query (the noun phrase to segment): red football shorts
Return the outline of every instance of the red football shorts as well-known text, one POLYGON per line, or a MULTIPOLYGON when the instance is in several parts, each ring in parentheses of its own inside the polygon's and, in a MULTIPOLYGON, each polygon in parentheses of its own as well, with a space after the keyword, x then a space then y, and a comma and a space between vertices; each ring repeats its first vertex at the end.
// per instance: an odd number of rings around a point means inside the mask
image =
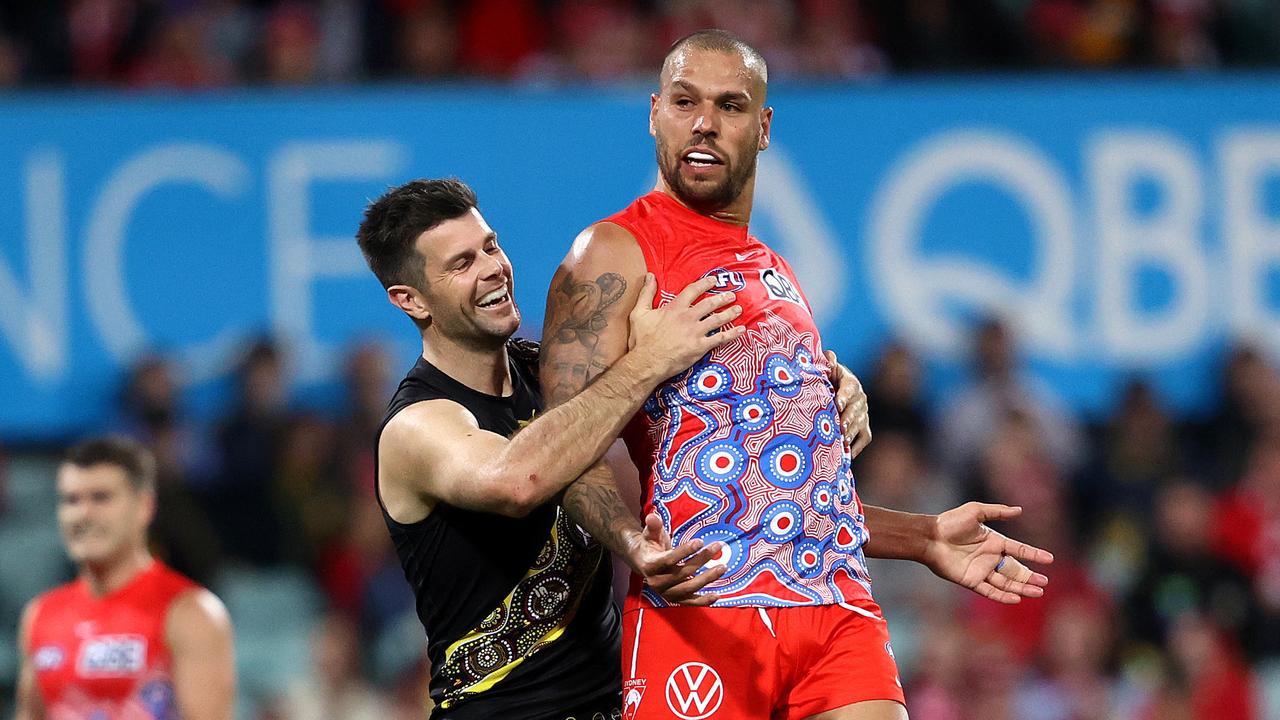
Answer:
POLYGON ((773 608, 642 607, 629 598, 623 618, 623 720, 703 720, 709 718, 731 720, 799 720, 853 703, 871 700, 890 700, 906 705, 885 622, 878 604, 868 600, 851 604, 773 608))

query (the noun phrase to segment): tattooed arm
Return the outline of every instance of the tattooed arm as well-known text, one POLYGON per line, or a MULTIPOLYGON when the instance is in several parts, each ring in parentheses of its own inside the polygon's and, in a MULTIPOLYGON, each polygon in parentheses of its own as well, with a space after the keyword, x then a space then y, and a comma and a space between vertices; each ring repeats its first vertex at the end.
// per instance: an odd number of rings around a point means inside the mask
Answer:
MULTIPOLYGON (((581 233, 553 278, 548 297, 540 359, 540 375, 546 406, 550 409, 573 398, 627 352, 629 337, 635 334, 636 326, 648 321, 644 303, 635 304, 646 275, 644 258, 632 235, 616 225, 600 223, 581 233)), ((621 497, 614 471, 602 459, 566 488, 562 503, 571 516, 604 545, 623 558, 669 601, 708 605, 716 596, 697 596, 695 592, 724 573, 722 568, 692 577, 716 552, 715 546, 702 549, 699 540, 671 549, 669 539, 656 517, 650 516, 642 527, 621 497)), ((676 301, 690 302, 709 288, 692 284, 676 301)), ((717 345, 738 338, 744 330, 738 327, 716 334, 717 345)))

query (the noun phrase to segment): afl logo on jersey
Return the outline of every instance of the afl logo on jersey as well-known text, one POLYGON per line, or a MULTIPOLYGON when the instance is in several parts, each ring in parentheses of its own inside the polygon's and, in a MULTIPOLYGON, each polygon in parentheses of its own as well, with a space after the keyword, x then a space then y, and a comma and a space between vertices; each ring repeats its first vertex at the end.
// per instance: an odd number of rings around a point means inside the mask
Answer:
POLYGON ((106 676, 126 676, 140 673, 146 667, 147 645, 146 638, 141 635, 104 635, 84 643, 81 647, 77 663, 77 673, 83 677, 106 676))
POLYGON ((745 287, 745 278, 741 272, 731 271, 725 269, 721 267, 718 267, 705 273, 703 277, 712 277, 716 279, 716 284, 710 292, 741 292, 745 287))
POLYGON ((767 268, 759 271, 761 280, 770 298, 794 303, 804 308, 804 303, 799 293, 789 278, 775 268, 767 268))

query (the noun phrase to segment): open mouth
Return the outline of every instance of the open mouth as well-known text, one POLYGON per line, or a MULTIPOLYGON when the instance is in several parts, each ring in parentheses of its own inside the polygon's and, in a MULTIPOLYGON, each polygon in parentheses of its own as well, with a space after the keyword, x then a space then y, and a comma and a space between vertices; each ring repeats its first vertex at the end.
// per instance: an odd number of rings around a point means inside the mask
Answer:
POLYGON ((509 290, 504 287, 487 293, 476 302, 477 307, 488 309, 496 307, 510 300, 509 290))
POLYGON ((724 164, 720 158, 713 154, 703 150, 693 149, 684 153, 682 160, 687 164, 694 168, 710 168, 715 166, 724 164))

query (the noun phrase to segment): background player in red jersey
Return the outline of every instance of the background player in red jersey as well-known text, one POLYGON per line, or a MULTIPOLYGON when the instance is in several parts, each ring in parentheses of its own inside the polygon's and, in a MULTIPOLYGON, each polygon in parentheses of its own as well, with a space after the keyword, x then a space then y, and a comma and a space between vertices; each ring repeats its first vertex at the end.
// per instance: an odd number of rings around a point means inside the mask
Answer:
MULTIPOLYGON (((622 212, 582 232, 551 284, 544 337, 542 379, 549 406, 571 397, 626 349, 626 314, 646 270, 656 274, 661 299, 690 276, 710 276, 737 295, 747 333, 658 389, 627 439, 641 472, 645 506, 658 514, 676 544, 695 538, 722 543, 722 578, 708 585, 717 606, 668 608, 654 594, 635 587, 624 624, 624 700, 628 717, 697 719, 716 717, 842 720, 883 720, 907 717, 884 621, 872 598, 863 555, 919 560, 939 575, 1003 603, 1041 595, 1047 579, 1017 561, 1050 562, 1049 553, 1005 538, 982 523, 1015 516, 1020 509, 971 503, 937 516, 911 515, 861 506, 835 428, 836 399, 825 377, 827 362, 806 300, 787 262, 748 233, 757 154, 768 146, 773 110, 765 105, 768 71, 756 50, 720 31, 702 31, 676 43, 663 65, 660 91, 652 96, 650 122, 661 172, 657 188, 622 212)), ((605 499, 613 478, 599 465, 567 490, 566 505, 582 494, 605 499)), ((600 501, 595 527, 626 522, 616 504, 600 501)))
POLYGON ((77 579, 33 599, 25 609, 20 630, 22 665, 18 689, 17 718, 144 720, 181 717, 185 720, 226 720, 233 716, 235 677, 231 622, 222 603, 210 592, 166 567, 148 553, 146 535, 156 507, 154 459, 145 448, 125 438, 108 437, 86 441, 69 450, 57 473, 57 518, 68 554, 80 569, 77 579))

